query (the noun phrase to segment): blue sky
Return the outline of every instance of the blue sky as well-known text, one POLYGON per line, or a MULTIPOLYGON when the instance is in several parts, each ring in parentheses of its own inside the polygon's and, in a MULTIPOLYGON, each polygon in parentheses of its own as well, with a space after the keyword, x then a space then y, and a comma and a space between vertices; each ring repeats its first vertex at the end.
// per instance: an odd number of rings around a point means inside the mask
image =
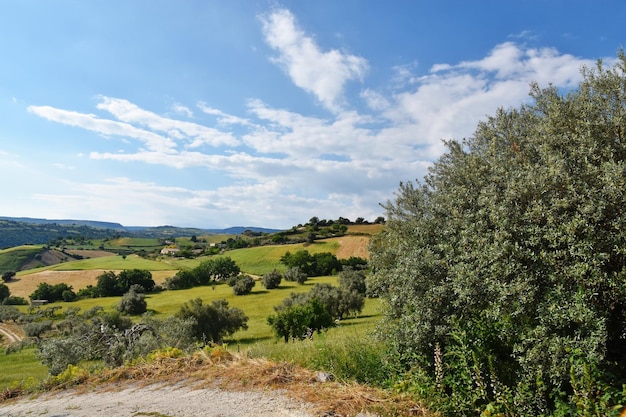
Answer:
POLYGON ((147 226, 170 225, 215 228, 239 225, 287 228, 314 217, 373 220, 384 213, 379 204, 393 198, 400 182, 423 178, 428 166, 443 152, 442 139, 470 137, 478 122, 502 107, 516 107, 528 99, 529 83, 553 84, 565 90, 577 86, 582 65, 593 66, 599 58, 610 63, 625 40, 626 3, 620 0, 424 1, 340 0, 297 1, 235 0, 125 1, 1 0, 0 11, 0 171, 3 195, 0 216, 88 219, 147 226))

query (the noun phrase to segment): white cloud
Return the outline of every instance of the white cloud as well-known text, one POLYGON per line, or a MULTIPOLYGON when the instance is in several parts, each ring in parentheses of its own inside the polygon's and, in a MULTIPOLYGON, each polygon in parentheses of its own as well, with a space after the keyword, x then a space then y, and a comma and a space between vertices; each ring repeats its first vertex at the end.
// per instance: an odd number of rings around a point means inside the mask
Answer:
POLYGON ((172 104, 171 109, 175 114, 179 114, 190 118, 193 117, 193 112, 187 107, 179 103, 176 103, 172 104))
POLYGON ((313 38, 305 33, 298 27, 294 16, 287 10, 281 9, 261 17, 265 39, 269 46, 278 51, 278 56, 273 60, 284 68, 295 84, 306 91, 315 95, 322 104, 332 111, 338 111, 341 107, 342 96, 345 83, 351 80, 361 80, 368 69, 367 59, 333 49, 324 51, 318 46, 313 38))
POLYGON ((180 140, 185 140, 189 141, 189 146, 196 147, 206 144, 213 146, 227 145, 234 146, 238 144, 238 140, 229 133, 195 123, 162 117, 152 112, 142 109, 136 105, 124 99, 109 98, 103 96, 96 108, 108 111, 118 119, 125 122, 136 124, 147 127, 151 130, 164 133, 170 137, 180 140))
MULTIPOLYGON (((331 75, 337 82, 333 88, 322 88, 312 81, 307 88, 335 112, 324 119, 274 107, 259 99, 249 99, 247 118, 230 114, 201 102, 196 105, 204 115, 214 116, 217 122, 214 127, 160 116, 125 99, 102 97, 97 109, 108 111, 116 120, 45 106, 30 106, 29 112, 59 123, 129 140, 124 152, 93 152, 88 156, 96 162, 116 161, 182 169, 199 167, 227 178, 232 184, 217 186, 198 182, 199 186, 170 187, 123 178, 112 179, 100 184, 76 184, 71 195, 39 197, 71 209, 72 204, 110 210, 110 219, 129 218, 130 213, 140 213, 131 221, 135 224, 189 223, 194 225, 220 221, 226 226, 240 223, 244 217, 247 223, 278 227, 286 227, 304 221, 313 215, 375 218, 382 211, 377 204, 391 197, 399 182, 422 177, 430 163, 443 153, 442 139, 471 136, 478 122, 501 107, 517 106, 528 99, 529 82, 536 81, 545 86, 550 82, 561 88, 573 87, 580 79, 580 66, 593 63, 549 48, 532 49, 508 42, 496 46, 481 60, 434 64, 426 74, 416 74, 410 65, 398 67, 398 75, 379 91, 366 87, 354 101, 363 100, 370 106, 366 113, 339 107, 343 84, 351 77, 331 75), (213 145, 210 150, 197 144, 213 145), (83 194, 89 197, 80 204, 83 194)), ((299 30, 288 12, 280 11, 265 19, 267 41, 279 44, 281 53, 323 54, 313 41, 299 30)), ((302 62, 295 59, 289 71, 297 71, 302 62)))
POLYGON ((225 113, 218 109, 213 108, 207 105, 203 102, 198 102, 198 108, 203 112, 210 115, 217 116, 218 123, 221 125, 232 125, 236 124, 243 125, 249 125, 250 123, 247 119, 225 113))
POLYGON ((81 128, 101 134, 106 137, 113 136, 118 136, 137 139, 143 142, 151 150, 166 153, 172 152, 176 144, 170 139, 148 131, 134 127, 130 124, 99 118, 92 114, 87 114, 55 108, 50 106, 30 106, 26 109, 32 113, 51 121, 75 127, 81 128))

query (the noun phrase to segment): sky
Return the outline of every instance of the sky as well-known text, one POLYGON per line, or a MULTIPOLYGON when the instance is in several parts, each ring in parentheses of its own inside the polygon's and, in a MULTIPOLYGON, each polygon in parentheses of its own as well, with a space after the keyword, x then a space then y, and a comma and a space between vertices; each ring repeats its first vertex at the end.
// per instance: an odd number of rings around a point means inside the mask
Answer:
POLYGON ((400 183, 422 179, 433 162, 445 151, 442 140, 470 138, 479 122, 500 108, 513 108, 529 101, 529 83, 552 84, 564 91, 578 86, 582 66, 594 66, 599 59, 610 64, 625 41, 626 2, 622 0, 409 0, 285 0, 105 0, 0 0, 0 216, 109 221, 129 226, 174 226, 209 228, 251 226, 286 229, 315 217, 322 219, 360 218, 371 221, 385 214, 381 204, 393 199, 400 183))

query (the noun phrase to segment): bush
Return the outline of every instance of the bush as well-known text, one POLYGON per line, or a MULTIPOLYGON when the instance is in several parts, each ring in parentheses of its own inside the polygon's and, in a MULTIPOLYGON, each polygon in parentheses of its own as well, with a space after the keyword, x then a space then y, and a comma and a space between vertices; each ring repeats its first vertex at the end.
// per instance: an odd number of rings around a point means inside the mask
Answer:
POLYGON ((334 326, 334 322, 333 318, 328 312, 323 304, 315 298, 311 298, 302 304, 294 304, 277 312, 277 314, 268 317, 267 322, 272 328, 277 336, 283 338, 286 344, 290 339, 299 340, 312 337, 314 331, 319 333, 328 328, 334 326))
POLYGON ((286 281, 295 282, 300 283, 298 284, 303 284, 308 278, 307 274, 302 271, 299 267, 292 267, 287 269, 283 275, 286 281))
POLYGON ((2 273, 2 279, 4 282, 8 282, 12 280, 16 275, 16 272, 14 271, 6 271, 2 273))
POLYGON ((380 334, 393 343, 412 373, 415 387, 439 394, 435 407, 450 415, 484 413, 518 415, 609 415, 626 400, 623 387, 626 382, 626 351, 623 344, 626 331, 626 225, 623 214, 626 197, 626 131, 626 56, 622 50, 614 68, 584 69, 579 89, 562 97, 556 88, 532 88, 533 103, 510 110, 501 110, 479 125, 474 135, 463 142, 447 141, 447 152, 433 165, 423 183, 401 183, 395 202, 386 203, 387 226, 370 244, 372 268, 371 288, 384 299, 387 310, 380 334))
POLYGON ((193 327, 193 336, 205 344, 209 342, 221 343, 224 337, 228 336, 241 329, 246 330, 248 318, 241 309, 234 307, 229 307, 227 300, 216 300, 211 302, 211 304, 204 304, 200 298, 196 298, 183 304, 176 316, 182 319, 192 319, 196 321, 193 327))
POLYGON ((27 305, 29 304, 27 300, 22 297, 16 296, 9 296, 9 297, 5 299, 2 303, 2 304, 7 305, 27 305))
POLYGON ((61 283, 53 285, 44 282, 39 284, 37 288, 29 297, 33 300, 47 300, 48 302, 63 301, 64 299, 63 293, 66 293, 66 297, 74 299, 77 297, 73 292, 71 287, 64 283, 61 283))
POLYGON ((40 321, 36 322, 27 323, 23 328, 26 336, 36 338, 40 338, 42 334, 52 329, 52 321, 40 321))
POLYGON ((365 295, 366 293, 366 278, 365 273, 361 270, 356 270, 349 268, 342 270, 339 276, 339 286, 349 291, 355 291, 360 294, 365 295))
POLYGON ((252 290, 256 284, 256 282, 251 276, 247 275, 239 276, 233 286, 233 291, 235 295, 242 295, 249 294, 252 290))
POLYGON ((16 307, 7 305, 0 305, 0 322, 7 322, 11 321, 13 322, 17 322, 23 314, 16 307))
POLYGON ((198 285, 197 277, 195 272, 191 270, 184 269, 178 271, 174 276, 166 279, 164 285, 166 289, 171 290, 186 289, 191 288, 198 285))
POLYGON ((262 282, 263 286, 267 289, 273 289, 278 288, 282 280, 282 274, 276 270, 273 270, 273 271, 269 273, 262 276, 262 282))
POLYGON ((1 304, 4 300, 9 298, 10 296, 10 290, 8 286, 2 283, 0 283, 0 302, 1 304))
POLYGON ((120 302, 117 306, 117 311, 131 315, 137 315, 145 313, 147 310, 147 303, 143 294, 137 292, 132 288, 125 294, 124 294, 120 302))

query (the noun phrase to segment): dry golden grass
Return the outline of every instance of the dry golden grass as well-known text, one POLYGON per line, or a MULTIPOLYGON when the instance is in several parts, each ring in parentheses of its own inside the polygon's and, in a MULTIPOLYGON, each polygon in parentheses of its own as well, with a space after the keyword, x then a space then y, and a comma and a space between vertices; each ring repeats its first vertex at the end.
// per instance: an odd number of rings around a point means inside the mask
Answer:
POLYGON ((148 385, 153 383, 186 384, 194 388, 218 388, 231 391, 264 390, 279 390, 295 400, 302 401, 312 404, 317 415, 337 415, 346 416, 364 412, 372 412, 382 416, 425 416, 432 415, 419 404, 410 398, 393 394, 382 390, 353 383, 346 383, 339 381, 319 382, 315 372, 287 363, 279 363, 264 359, 252 359, 242 354, 233 354, 220 348, 204 350, 192 355, 180 357, 160 356, 150 361, 103 371, 93 375, 83 372, 78 372, 74 380, 66 381, 62 384, 48 387, 50 389, 61 389, 71 386, 80 385, 79 389, 89 393, 99 389, 111 389, 111 383, 117 384, 117 389, 126 381, 141 385, 148 385))
MULTIPOLYGON (((106 271, 99 268, 95 270, 59 271, 46 270, 31 274, 19 276, 15 279, 6 283, 9 287, 11 295, 27 298, 32 294, 40 283, 44 282, 53 285, 61 283, 65 283, 73 287, 73 291, 77 291, 88 286, 97 284, 97 277, 106 271)), ((166 270, 164 271, 151 271, 153 279, 157 284, 163 283, 165 279, 174 275, 178 271, 174 270, 166 270)), ((121 271, 112 271, 117 274, 121 271)))
POLYGON ((365 259, 369 259, 369 253, 367 249, 370 238, 369 236, 361 236, 347 235, 336 239, 339 244, 339 247, 335 256, 339 259, 346 259, 352 256, 364 258, 365 259))

